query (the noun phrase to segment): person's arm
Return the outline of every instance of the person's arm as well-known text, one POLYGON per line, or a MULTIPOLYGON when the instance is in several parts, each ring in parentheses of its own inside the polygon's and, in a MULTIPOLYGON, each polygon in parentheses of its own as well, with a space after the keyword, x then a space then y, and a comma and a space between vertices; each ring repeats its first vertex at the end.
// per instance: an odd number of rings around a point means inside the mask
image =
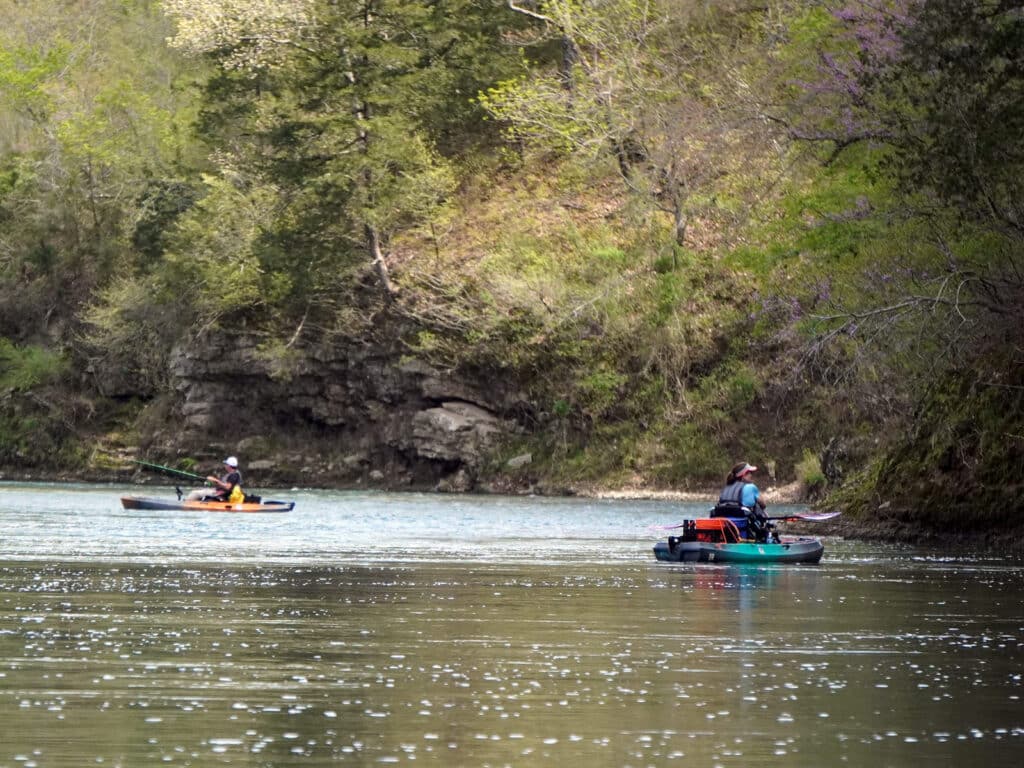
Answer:
POLYGON ((757 486, 752 483, 748 483, 744 488, 743 499, 752 498, 751 502, 744 505, 755 511, 759 510, 763 513, 766 505, 760 497, 760 492, 757 486))
POLYGON ((213 484, 217 488, 221 490, 227 490, 232 487, 232 483, 224 479, 219 478, 211 475, 207 477, 207 480, 213 484))

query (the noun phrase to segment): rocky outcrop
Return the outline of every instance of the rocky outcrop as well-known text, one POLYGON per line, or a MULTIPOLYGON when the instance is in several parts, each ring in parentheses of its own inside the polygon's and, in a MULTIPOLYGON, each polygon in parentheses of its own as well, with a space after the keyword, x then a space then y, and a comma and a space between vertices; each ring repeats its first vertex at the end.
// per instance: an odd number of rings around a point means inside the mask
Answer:
POLYGON ((280 355, 273 359, 263 351, 264 338, 254 333, 218 333, 191 347, 176 350, 171 367, 182 431, 167 437, 160 451, 212 457, 224 451, 242 454, 249 467, 259 471, 263 484, 268 478, 320 485, 394 485, 452 490, 472 490, 482 465, 518 427, 508 415, 523 399, 506 387, 480 383, 402 356, 399 344, 350 342, 314 344, 288 351, 286 367, 280 355))

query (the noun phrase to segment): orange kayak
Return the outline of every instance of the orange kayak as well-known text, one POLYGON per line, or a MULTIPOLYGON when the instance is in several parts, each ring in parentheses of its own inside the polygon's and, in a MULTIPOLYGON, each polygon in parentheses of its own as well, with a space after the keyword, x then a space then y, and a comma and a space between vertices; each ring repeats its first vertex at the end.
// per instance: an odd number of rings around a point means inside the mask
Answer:
POLYGON ((153 510, 194 511, 240 513, 279 513, 292 511, 295 502, 289 501, 276 501, 270 500, 255 502, 232 503, 224 501, 170 500, 142 497, 129 497, 121 497, 122 506, 126 509, 153 510))

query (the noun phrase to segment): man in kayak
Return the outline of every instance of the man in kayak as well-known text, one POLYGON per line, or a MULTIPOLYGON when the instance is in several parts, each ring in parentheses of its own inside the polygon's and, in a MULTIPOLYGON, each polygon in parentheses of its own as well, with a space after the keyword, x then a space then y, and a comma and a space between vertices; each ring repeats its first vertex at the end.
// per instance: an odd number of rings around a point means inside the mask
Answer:
POLYGON ((245 498, 240 486, 241 478, 237 458, 233 456, 228 456, 223 463, 225 470, 224 474, 219 477, 211 475, 205 479, 214 486, 214 490, 200 489, 191 492, 186 499, 191 500, 224 501, 241 501, 245 498))
POLYGON ((757 542, 768 541, 770 529, 774 527, 769 524, 765 510, 765 504, 761 498, 758 486, 748 479, 759 468, 746 462, 740 462, 733 467, 726 479, 726 484, 715 507, 711 512, 711 517, 746 517, 750 533, 757 542))

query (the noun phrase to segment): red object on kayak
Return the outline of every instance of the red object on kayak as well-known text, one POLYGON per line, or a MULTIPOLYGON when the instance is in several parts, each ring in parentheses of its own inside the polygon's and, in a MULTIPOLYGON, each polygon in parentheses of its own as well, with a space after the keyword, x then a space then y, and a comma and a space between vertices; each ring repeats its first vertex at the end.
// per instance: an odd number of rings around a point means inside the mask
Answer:
POLYGON ((738 527, 730 518, 720 517, 718 518, 699 518, 694 521, 697 541, 713 543, 735 543, 743 540, 738 527))

